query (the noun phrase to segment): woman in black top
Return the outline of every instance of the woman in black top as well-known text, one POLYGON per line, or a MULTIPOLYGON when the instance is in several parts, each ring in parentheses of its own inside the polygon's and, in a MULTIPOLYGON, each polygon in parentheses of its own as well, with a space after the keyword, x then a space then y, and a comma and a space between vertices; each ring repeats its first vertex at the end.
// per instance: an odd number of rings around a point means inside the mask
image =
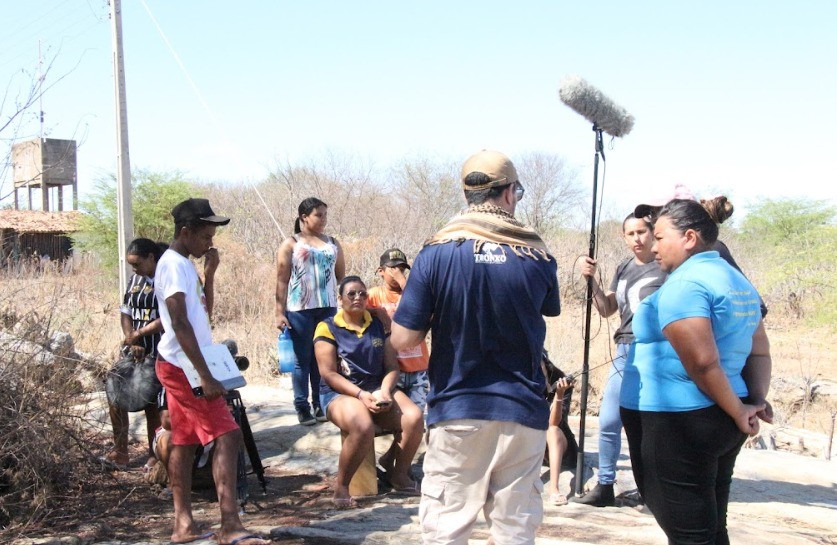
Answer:
MULTIPOLYGON (((126 252, 126 261, 132 266, 134 273, 129 282, 121 308, 121 326, 124 337, 121 351, 123 356, 132 356, 137 360, 150 356, 156 357, 158 344, 162 333, 162 325, 158 312, 158 307, 154 292, 153 280, 158 260, 168 246, 145 238, 138 238, 131 242, 126 252)), ((109 410, 114 436, 114 449, 106 456, 109 461, 124 467, 129 461, 128 448, 128 411, 110 403, 109 410)), ((151 448, 156 428, 160 426, 159 412, 155 404, 150 404, 145 410, 149 443, 149 456, 143 470, 148 472, 157 460, 151 448)))

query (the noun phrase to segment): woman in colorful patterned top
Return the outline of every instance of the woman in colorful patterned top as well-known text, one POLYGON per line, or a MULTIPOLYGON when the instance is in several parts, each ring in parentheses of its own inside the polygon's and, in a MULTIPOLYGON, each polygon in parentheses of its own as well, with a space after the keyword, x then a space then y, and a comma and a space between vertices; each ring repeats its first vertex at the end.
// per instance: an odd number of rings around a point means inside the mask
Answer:
POLYGON ((300 203, 294 228, 295 234, 284 241, 278 252, 275 302, 276 322, 279 330, 290 329, 297 361, 293 374, 294 403, 300 425, 310 425, 327 420, 319 402, 319 387, 320 377, 314 357, 313 336, 315 328, 319 322, 334 315, 336 311, 336 283, 343 279, 345 268, 343 254, 339 243, 332 237, 325 234, 327 222, 327 204, 311 196, 300 203), (311 389, 311 403, 309 404, 309 382, 311 389))
MULTIPOLYGON (((121 326, 124 337, 122 343, 122 355, 130 355, 139 360, 148 356, 156 357, 158 344, 163 330, 158 313, 158 305, 154 293, 154 276, 158 259, 168 246, 145 238, 137 238, 130 243, 126 252, 126 261, 132 266, 134 273, 129 282, 121 308, 121 326)), ((114 434, 114 449, 105 457, 118 465, 127 465, 129 461, 128 448, 128 429, 129 423, 127 411, 115 405, 109 405, 109 411, 114 434)), ((156 428, 160 426, 159 413, 155 404, 150 404, 145 410, 149 443, 149 457, 143 469, 147 472, 157 461, 151 446, 156 428)))

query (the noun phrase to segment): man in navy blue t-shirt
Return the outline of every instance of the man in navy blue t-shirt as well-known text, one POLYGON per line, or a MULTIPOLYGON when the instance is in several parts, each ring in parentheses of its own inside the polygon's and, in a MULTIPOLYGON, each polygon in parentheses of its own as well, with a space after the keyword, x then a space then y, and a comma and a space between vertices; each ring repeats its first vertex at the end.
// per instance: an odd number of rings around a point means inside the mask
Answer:
POLYGON ((546 330, 544 317, 560 314, 556 263, 537 233, 514 219, 515 207, 525 191, 510 160, 500 152, 483 150, 466 160, 460 176, 469 210, 454 218, 429 241, 417 256, 393 322, 391 341, 396 350, 414 346, 432 329, 432 345, 429 368, 430 390, 427 400, 428 448, 424 463, 420 517, 424 543, 466 543, 479 511, 484 511, 496 543, 532 543, 543 514, 540 473, 548 424, 548 407, 542 395, 546 383, 540 365, 546 330))

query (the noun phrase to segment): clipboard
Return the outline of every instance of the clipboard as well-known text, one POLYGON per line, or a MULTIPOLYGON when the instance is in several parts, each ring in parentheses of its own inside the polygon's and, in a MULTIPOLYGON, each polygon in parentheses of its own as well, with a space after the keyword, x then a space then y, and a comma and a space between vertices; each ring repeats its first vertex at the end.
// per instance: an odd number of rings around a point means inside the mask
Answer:
MULTIPOLYGON (((219 343, 206 346, 202 346, 200 350, 213 377, 217 380, 228 390, 242 387, 247 384, 236 364, 227 346, 219 343)), ((199 397, 203 396, 200 377, 193 365, 185 353, 181 352, 177 362, 183 370, 195 396, 199 397)))

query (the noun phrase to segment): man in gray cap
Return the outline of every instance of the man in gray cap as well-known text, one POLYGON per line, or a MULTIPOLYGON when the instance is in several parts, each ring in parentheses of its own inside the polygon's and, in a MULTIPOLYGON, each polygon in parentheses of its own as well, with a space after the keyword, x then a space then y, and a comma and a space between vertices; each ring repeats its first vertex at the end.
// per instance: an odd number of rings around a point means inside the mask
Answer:
POLYGON ((432 346, 429 365, 430 391, 427 400, 428 447, 424 463, 420 515, 424 544, 466 544, 479 511, 484 511, 494 543, 532 545, 543 515, 541 472, 549 410, 543 399, 545 380, 540 364, 546 332, 544 316, 557 316, 560 309, 556 262, 537 233, 514 219, 515 208, 525 192, 512 162, 500 152, 484 150, 466 160, 460 178, 469 210, 454 218, 427 243, 416 258, 393 321, 391 343, 398 350, 417 345, 431 328, 432 346))

